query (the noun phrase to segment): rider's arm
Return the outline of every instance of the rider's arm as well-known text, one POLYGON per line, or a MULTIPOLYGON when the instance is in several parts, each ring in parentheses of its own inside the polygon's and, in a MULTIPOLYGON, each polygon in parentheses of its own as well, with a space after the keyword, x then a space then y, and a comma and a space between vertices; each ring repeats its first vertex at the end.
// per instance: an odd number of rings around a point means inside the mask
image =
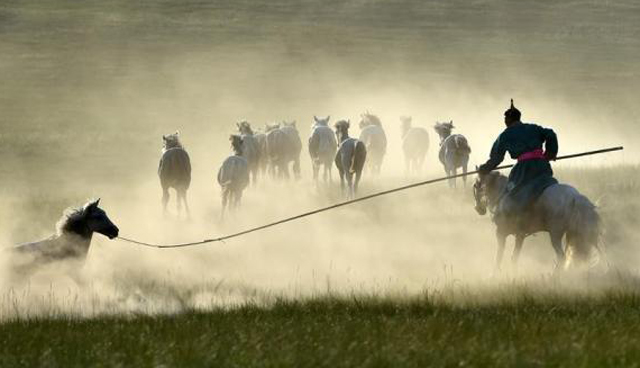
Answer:
POLYGON ((558 144, 557 137, 555 133, 552 129, 545 128, 541 128, 542 137, 545 143, 545 155, 548 160, 555 160, 558 152, 558 144))
POLYGON ((480 166, 478 170, 483 174, 485 174, 491 171, 497 167, 504 159, 506 153, 506 149, 502 143, 499 136, 498 139, 494 143, 492 147, 490 155, 490 159, 484 164, 480 166))

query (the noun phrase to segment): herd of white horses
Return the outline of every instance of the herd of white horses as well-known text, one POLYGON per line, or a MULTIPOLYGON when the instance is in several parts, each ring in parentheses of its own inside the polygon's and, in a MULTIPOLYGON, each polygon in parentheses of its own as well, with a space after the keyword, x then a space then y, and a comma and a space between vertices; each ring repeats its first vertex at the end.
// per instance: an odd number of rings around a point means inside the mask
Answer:
MULTIPOLYGON (((535 232, 547 232, 556 255, 556 269, 561 269, 569 265, 574 259, 585 265, 593 254, 601 254, 601 222, 596 208, 591 201, 569 185, 558 184, 548 187, 530 209, 527 222, 499 222, 494 219, 498 244, 495 267, 500 267, 507 236, 514 235, 516 240, 512 261, 516 262, 525 238, 535 232)), ((290 166, 296 179, 300 177, 300 157, 303 146, 295 121, 267 125, 264 132, 256 132, 247 121, 237 123, 238 132, 229 137, 233 154, 224 160, 218 172, 217 178, 222 194, 222 215, 238 207, 244 190, 251 184, 266 176, 279 180, 290 179, 290 166)), ((363 170, 369 170, 372 178, 380 173, 387 147, 387 138, 383 125, 377 116, 367 113, 361 115, 359 138, 349 136, 350 120, 339 120, 330 125, 330 117, 320 118, 315 116, 307 146, 313 169, 313 180, 330 182, 333 164, 337 168, 343 193, 346 199, 355 198, 363 170)), ((23 278, 38 270, 41 265, 64 261, 71 276, 76 276, 88 253, 93 233, 100 233, 112 239, 119 237, 119 230, 99 206, 98 199, 66 212, 58 223, 56 233, 47 239, 9 248, 11 274, 23 278)), ((178 211, 189 210, 186 194, 191 182, 191 162, 187 152, 176 133, 163 136, 163 151, 158 169, 158 173, 163 191, 163 206, 166 212, 170 188, 176 190, 178 211)), ((471 149, 466 138, 459 134, 452 134, 453 121, 435 123, 434 129, 440 137, 439 159, 447 175, 455 175, 459 167, 466 173, 471 149)), ((416 173, 420 171, 429 147, 429 134, 426 128, 413 126, 410 117, 400 117, 403 147, 407 173, 416 173)), ((496 208, 508 179, 497 172, 476 179, 473 188, 476 210, 481 215, 496 208)), ((450 186, 455 186, 455 180, 449 180, 450 186)))
MULTIPOLYGON (((262 176, 285 181, 291 177, 291 171, 297 180, 300 176, 300 165, 303 143, 294 121, 280 124, 267 124, 263 132, 256 132, 248 121, 237 122, 238 132, 230 137, 233 154, 222 162, 217 178, 222 192, 221 215, 238 208, 244 191, 251 183, 255 184, 262 176)), ((350 120, 339 120, 331 125, 329 116, 322 118, 314 116, 307 147, 315 181, 331 182, 333 165, 337 169, 340 180, 340 186, 346 199, 355 199, 363 171, 369 171, 372 176, 379 176, 387 149, 387 135, 381 121, 375 114, 363 113, 359 124, 360 132, 358 138, 350 136, 350 120)), ((191 178, 189 157, 179 140, 178 133, 163 136, 164 148, 158 172, 163 190, 163 200, 165 211, 168 199, 168 192, 171 187, 176 191, 178 212, 184 207, 188 210, 185 193, 190 184, 191 178)), ((452 134, 453 121, 436 123, 434 127, 440 138, 439 158, 447 175, 454 175, 460 167, 466 173, 471 150, 466 138, 460 134, 452 134)), ((401 116, 402 145, 407 173, 420 173, 431 142, 427 128, 413 126, 411 117, 401 116)), ((455 179, 449 183, 455 187, 455 179)))

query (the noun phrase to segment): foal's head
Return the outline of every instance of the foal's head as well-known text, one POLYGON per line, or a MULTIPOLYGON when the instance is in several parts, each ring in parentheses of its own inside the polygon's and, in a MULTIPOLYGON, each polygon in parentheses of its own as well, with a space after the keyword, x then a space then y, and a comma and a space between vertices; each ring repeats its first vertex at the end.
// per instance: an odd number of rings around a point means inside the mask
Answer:
POLYGON ((89 202, 82 207, 71 210, 65 214, 58 224, 58 231, 61 233, 70 233, 82 236, 87 237, 96 232, 106 236, 111 239, 117 238, 119 231, 118 227, 111 222, 105 211, 98 207, 100 199, 89 202))

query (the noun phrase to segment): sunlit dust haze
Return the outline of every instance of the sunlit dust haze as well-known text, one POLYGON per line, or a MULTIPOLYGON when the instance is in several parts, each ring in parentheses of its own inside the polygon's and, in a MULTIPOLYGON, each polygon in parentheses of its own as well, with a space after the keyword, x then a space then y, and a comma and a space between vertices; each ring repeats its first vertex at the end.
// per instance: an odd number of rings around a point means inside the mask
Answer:
MULTIPOLYGON (((156 244, 204 240, 342 201, 335 168, 332 184, 314 184, 306 145, 314 115, 351 120, 351 135, 358 136, 360 114, 366 111, 379 115, 390 141, 380 177, 363 176, 360 195, 445 175, 437 157, 438 138, 432 127, 436 121, 451 121, 471 144, 471 169, 485 160, 495 137, 503 130, 502 115, 512 97, 526 120, 554 128, 559 138, 561 155, 623 144, 624 152, 554 164, 557 176, 599 203, 612 258, 633 272, 638 253, 638 163, 640 72, 640 5, 634 1, 384 1, 364 0, 342 1, 194 1, 146 0, 140 1, 2 0, 0 12, 0 243, 7 247, 48 237, 65 209, 101 197, 100 204, 124 236, 156 244), (301 180, 282 183, 266 178, 246 190, 240 211, 220 222, 220 190, 215 178, 218 168, 231 151, 228 138, 243 118, 262 131, 264 124, 295 119, 303 142, 301 180), (191 157, 193 172, 188 198, 192 209, 190 220, 177 215, 173 191, 168 215, 163 217, 157 167, 162 147, 162 135, 177 131, 191 157), (405 176, 399 117, 412 116, 414 125, 429 128, 431 145, 422 175, 405 176)), ((410 295, 449 289, 460 283, 475 291, 519 280, 544 283, 554 267, 554 255, 545 233, 527 239, 518 271, 510 269, 508 246, 502 273, 494 275, 494 225, 474 212, 470 177, 466 188, 448 189, 446 182, 418 188, 316 215, 227 241, 183 249, 157 250, 95 235, 84 271, 86 283, 79 285, 50 266, 22 285, 1 285, 0 318, 56 313, 88 316, 103 313, 172 312, 187 308, 206 308, 333 293, 394 294, 410 295)))

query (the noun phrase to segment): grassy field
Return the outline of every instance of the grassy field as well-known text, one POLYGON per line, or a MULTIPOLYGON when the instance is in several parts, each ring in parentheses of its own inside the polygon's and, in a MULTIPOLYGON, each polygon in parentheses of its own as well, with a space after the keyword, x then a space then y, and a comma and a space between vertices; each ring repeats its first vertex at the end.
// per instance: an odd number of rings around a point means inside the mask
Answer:
POLYGON ((471 298, 461 305, 442 303, 425 296, 405 299, 379 297, 323 298, 300 301, 279 301, 268 307, 250 305, 204 313, 193 311, 167 316, 106 317, 87 320, 68 318, 21 320, 0 324, 0 366, 228 366, 232 367, 263 366, 392 366, 396 367, 453 366, 558 366, 573 367, 638 366, 639 359, 640 294, 636 292, 608 293, 599 296, 543 295, 515 291, 507 298, 490 302, 476 302, 471 298))

